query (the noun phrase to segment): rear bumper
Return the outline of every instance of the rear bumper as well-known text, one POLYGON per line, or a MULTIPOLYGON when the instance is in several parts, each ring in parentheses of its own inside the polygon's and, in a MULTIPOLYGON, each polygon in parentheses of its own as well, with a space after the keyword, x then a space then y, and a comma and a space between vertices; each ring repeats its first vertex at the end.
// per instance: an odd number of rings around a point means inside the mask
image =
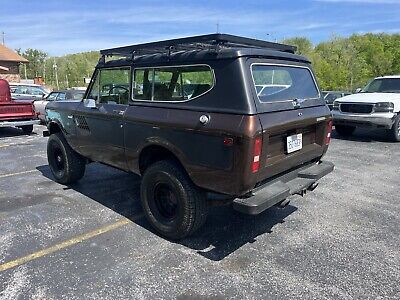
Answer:
POLYGON ((303 194, 308 190, 312 188, 318 180, 333 171, 334 167, 334 164, 330 162, 325 161, 318 164, 313 164, 305 166, 285 174, 252 191, 250 197, 234 199, 233 204, 234 210, 247 214, 256 215, 273 206, 283 201, 290 196, 296 194, 303 194))
POLYGON ((0 127, 15 127, 26 126, 40 124, 40 120, 28 120, 26 121, 0 121, 0 127))
POLYGON ((379 127, 383 128, 390 129, 393 125, 396 115, 395 113, 375 113, 363 115, 361 114, 347 114, 336 111, 332 112, 334 126, 335 125, 345 125, 359 127, 379 127))

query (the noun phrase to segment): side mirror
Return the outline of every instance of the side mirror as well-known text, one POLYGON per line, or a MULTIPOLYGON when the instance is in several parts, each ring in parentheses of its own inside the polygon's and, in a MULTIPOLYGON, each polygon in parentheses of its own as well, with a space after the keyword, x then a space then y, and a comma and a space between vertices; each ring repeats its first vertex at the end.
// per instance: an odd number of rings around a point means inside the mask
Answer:
POLYGON ((359 93, 363 90, 361 88, 357 88, 355 91, 355 93, 359 93))
POLYGON ((85 107, 90 108, 96 108, 96 101, 93 99, 84 99, 83 102, 85 107))

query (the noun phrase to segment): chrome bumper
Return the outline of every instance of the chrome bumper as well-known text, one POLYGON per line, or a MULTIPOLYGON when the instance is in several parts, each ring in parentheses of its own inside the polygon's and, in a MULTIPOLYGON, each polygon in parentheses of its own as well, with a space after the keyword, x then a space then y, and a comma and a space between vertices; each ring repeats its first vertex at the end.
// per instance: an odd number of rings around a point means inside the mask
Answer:
POLYGON ((0 121, 0 127, 19 127, 24 126, 35 125, 40 124, 40 120, 30 120, 26 121, 0 121))
POLYGON ((344 113, 336 111, 332 111, 333 123, 335 125, 349 125, 363 127, 382 127, 388 129, 392 127, 395 120, 396 114, 394 113, 378 113, 368 114, 362 115, 364 114, 358 114, 344 113))

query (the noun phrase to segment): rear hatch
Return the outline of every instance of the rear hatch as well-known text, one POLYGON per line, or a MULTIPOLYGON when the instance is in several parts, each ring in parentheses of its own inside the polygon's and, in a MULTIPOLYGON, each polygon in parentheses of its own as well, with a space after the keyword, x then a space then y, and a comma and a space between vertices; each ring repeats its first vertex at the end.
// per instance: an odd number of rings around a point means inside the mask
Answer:
POLYGON ((259 168, 256 175, 258 182, 299 166, 305 163, 318 160, 325 152, 330 139, 331 118, 330 112, 321 96, 313 74, 308 64, 286 63, 267 63, 260 61, 252 63, 250 67, 255 91, 255 99, 259 118, 262 128, 262 134, 258 138, 262 140, 259 168))

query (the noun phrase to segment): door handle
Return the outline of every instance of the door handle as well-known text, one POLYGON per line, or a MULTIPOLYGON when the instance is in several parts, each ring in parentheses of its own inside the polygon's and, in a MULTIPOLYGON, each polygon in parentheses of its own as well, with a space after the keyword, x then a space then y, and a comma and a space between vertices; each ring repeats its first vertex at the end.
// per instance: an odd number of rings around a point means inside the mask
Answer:
POLYGON ((113 110, 113 112, 119 114, 119 115, 123 115, 125 111, 123 110, 113 110))

